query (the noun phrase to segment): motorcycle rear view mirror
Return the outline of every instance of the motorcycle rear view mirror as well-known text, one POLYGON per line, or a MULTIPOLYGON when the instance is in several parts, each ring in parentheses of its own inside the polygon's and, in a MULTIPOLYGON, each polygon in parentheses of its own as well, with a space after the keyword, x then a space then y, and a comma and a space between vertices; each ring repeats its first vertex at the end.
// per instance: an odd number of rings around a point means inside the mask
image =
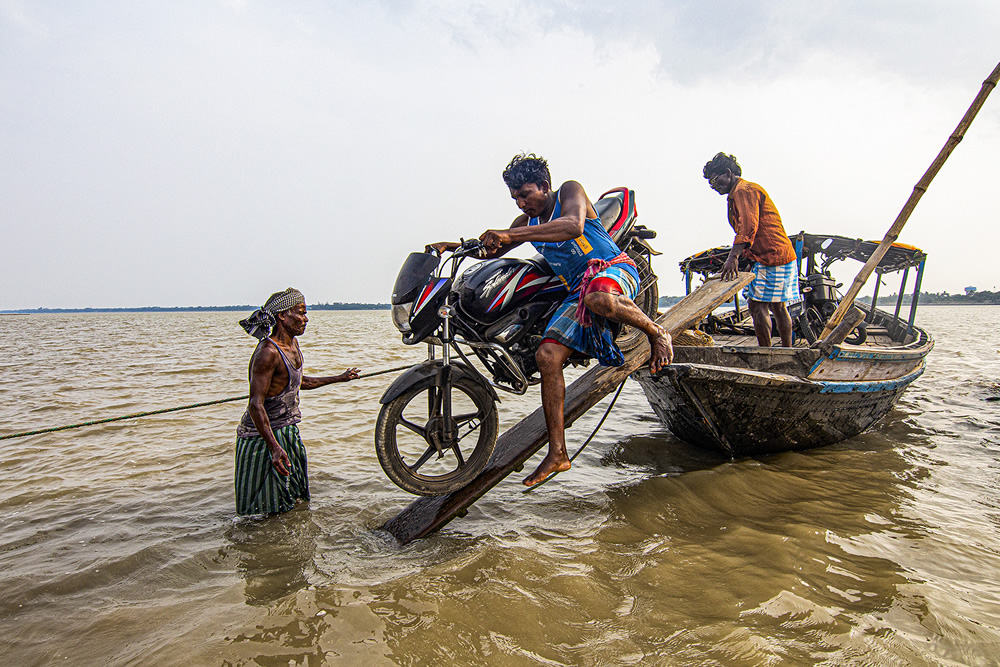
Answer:
POLYGON ((393 289, 391 304, 396 305, 412 302, 418 293, 426 284, 433 271, 438 267, 440 259, 437 255, 430 253, 422 253, 414 252, 407 257, 397 276, 393 289))

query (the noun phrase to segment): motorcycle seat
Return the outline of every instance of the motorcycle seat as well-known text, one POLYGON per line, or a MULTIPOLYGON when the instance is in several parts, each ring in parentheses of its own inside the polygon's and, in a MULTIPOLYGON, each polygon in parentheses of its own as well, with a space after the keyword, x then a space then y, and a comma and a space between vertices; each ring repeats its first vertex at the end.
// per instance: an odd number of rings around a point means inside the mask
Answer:
POLYGON ((594 202, 595 209, 599 216, 603 226, 610 234, 612 229, 618 221, 622 213, 622 201, 616 197, 607 197, 594 202))
POLYGON ((629 232, 633 227, 636 214, 634 203, 634 193, 626 188, 615 188, 603 194, 594 204, 595 209, 599 215, 603 226, 614 242, 624 249, 623 242, 629 232))

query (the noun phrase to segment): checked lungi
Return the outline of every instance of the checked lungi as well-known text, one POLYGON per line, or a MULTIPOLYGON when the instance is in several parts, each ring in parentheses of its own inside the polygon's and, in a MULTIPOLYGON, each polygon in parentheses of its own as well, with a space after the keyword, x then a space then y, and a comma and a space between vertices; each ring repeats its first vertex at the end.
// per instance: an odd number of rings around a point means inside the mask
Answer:
MULTIPOLYGON (((583 326, 577 318, 577 308, 580 296, 578 291, 567 297, 554 313, 547 325, 544 336, 598 360, 602 366, 621 366, 624 362, 624 358, 615 341, 605 318, 594 316, 592 326, 583 326)), ((610 278, 618 284, 624 296, 633 300, 638 293, 639 281, 638 274, 634 266, 627 264, 615 264, 596 274, 594 278, 610 278)))
POLYGON ((290 459, 290 474, 286 477, 278 473, 272 466, 270 453, 266 441, 258 435, 237 438, 235 452, 235 492, 237 515, 252 515, 290 511, 298 499, 309 500, 306 451, 301 439, 297 424, 291 424, 273 431, 275 437, 290 459))
POLYGON ((746 299, 761 302, 776 302, 795 303, 801 301, 798 273, 797 260, 793 260, 786 264, 775 266, 766 266, 756 261, 751 268, 754 277, 744 290, 743 294, 746 299))

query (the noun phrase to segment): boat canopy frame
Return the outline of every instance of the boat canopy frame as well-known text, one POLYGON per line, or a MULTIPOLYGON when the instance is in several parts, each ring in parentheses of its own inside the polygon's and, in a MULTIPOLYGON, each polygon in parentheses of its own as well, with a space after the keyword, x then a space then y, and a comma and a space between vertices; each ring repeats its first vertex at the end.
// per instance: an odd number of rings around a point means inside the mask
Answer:
MULTIPOLYGON (((809 234, 803 231, 790 238, 795 248, 800 278, 819 273, 829 275, 828 269, 835 262, 851 258, 865 264, 875 251, 880 242, 833 235, 809 234)), ((866 314, 866 322, 872 323, 884 274, 903 272, 893 315, 893 322, 900 325, 900 314, 910 270, 915 268, 916 274, 906 326, 906 334, 912 334, 926 260, 926 253, 919 248, 898 242, 893 243, 875 269, 876 277, 871 307, 866 314)), ((722 246, 703 251, 687 257, 678 264, 685 277, 686 294, 691 294, 694 274, 700 275, 704 281, 710 275, 719 273, 731 250, 731 246, 722 246)), ((740 270, 750 270, 751 262, 745 258, 740 258, 740 270)), ((733 300, 737 316, 741 316, 738 293, 733 300)))

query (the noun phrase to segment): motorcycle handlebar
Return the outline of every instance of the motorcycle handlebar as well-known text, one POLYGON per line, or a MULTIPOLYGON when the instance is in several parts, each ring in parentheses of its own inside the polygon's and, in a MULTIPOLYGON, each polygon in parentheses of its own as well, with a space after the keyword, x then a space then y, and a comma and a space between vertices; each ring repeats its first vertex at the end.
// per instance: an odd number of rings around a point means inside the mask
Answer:
POLYGON ((464 239, 459 242, 442 242, 425 246, 425 252, 434 254, 439 257, 445 252, 451 251, 455 257, 475 256, 481 256, 484 247, 483 243, 477 238, 471 239, 464 239))
POLYGON ((481 255, 484 246, 481 240, 477 238, 463 239, 457 248, 453 252, 455 256, 463 257, 470 256, 477 257, 481 255))

